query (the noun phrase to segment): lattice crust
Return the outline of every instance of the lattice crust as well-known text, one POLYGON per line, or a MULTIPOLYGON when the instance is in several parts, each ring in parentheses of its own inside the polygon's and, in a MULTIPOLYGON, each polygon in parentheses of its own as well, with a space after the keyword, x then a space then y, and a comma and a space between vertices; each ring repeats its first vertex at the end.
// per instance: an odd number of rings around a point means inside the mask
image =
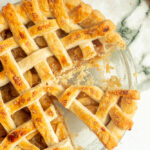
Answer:
POLYGON ((119 34, 115 32, 115 26, 110 20, 106 20, 104 16, 100 12, 96 10, 92 10, 90 6, 82 2, 77 0, 73 1, 63 0, 50 1, 44 0, 24 0, 22 5, 15 5, 9 4, 2 9, 2 13, 0 15, 0 29, 1 33, 0 50, 0 58, 3 65, 4 71, 0 72, 0 86, 6 85, 10 80, 16 89, 20 92, 30 88, 30 86, 25 78, 23 74, 29 70, 34 67, 36 70, 42 82, 54 81, 56 76, 55 71, 58 66, 60 73, 70 69, 76 64, 71 58, 72 55, 79 61, 93 59, 97 56, 102 56, 103 53, 109 49, 118 48, 122 49, 125 48, 125 44, 119 34), (12 50, 16 49, 16 48, 20 47, 24 52, 26 56, 17 60, 17 62, 12 54, 12 50), (74 53, 70 55, 69 51, 73 48, 78 52, 77 45, 82 53, 81 60, 76 58, 77 57, 74 53), (100 44, 99 46, 93 45, 93 40, 98 40, 100 44), (9 28, 13 36, 9 34, 8 30, 9 28), (55 56, 55 61, 49 59, 55 56), (43 37, 46 44, 43 44, 43 41, 41 37, 43 37), (51 60, 49 63, 50 67, 47 60, 51 60), (30 24, 31 20, 34 23, 30 24), (54 68, 54 72, 51 70, 54 68))
POLYGON ((69 148, 70 150, 74 149, 70 138, 62 117, 52 102, 49 97, 49 105, 47 105, 46 101, 44 101, 40 103, 39 100, 41 101, 44 94, 45 95, 48 90, 50 94, 57 97, 61 94, 62 90, 63 89, 56 85, 54 86, 50 86, 47 88, 41 87, 43 86, 38 86, 24 93, 18 97, 4 104, 2 98, 0 100, 0 122, 5 129, 8 133, 7 135, 2 141, 0 145, 0 149, 5 150, 17 149, 22 148, 28 150, 38 150, 39 148, 28 141, 31 139, 39 132, 42 136, 45 141, 46 145, 49 146, 49 149, 54 150, 55 148, 59 148, 63 147, 65 149, 69 148), (32 119, 24 123, 16 128, 16 126, 11 116, 18 111, 26 106, 28 107, 31 113, 32 119), (42 103, 43 107, 41 105, 42 103), (52 147, 50 146, 53 145, 52 147))
POLYGON ((123 135, 125 131, 126 130, 130 130, 132 127, 133 123, 132 118, 137 108, 137 105, 136 100, 140 98, 139 93, 135 90, 118 90, 103 92, 99 87, 91 86, 71 86, 64 92, 59 100, 59 101, 63 106, 71 111, 77 115, 80 119, 84 121, 93 132, 97 135, 100 140, 106 147, 106 148, 111 149, 115 147, 120 139, 123 135))
POLYGON ((125 45, 119 34, 115 32, 115 25, 110 20, 106 20, 100 12, 94 10, 88 5, 80 1, 57 0, 53 1, 41 0, 24 0, 22 4, 15 5, 9 4, 2 9, 2 13, 0 15, 0 30, 1 34, 0 43, 0 58, 4 69, 0 73, 0 86, 2 87, 11 81, 17 92, 22 95, 4 104, 2 96, 0 102, 0 116, 0 122, 8 134, 4 139, 0 145, 0 149, 19 149, 23 148, 36 150, 40 148, 32 144, 28 141, 40 132, 47 146, 50 146, 50 149, 55 149, 59 147, 65 146, 64 149, 69 147, 73 149, 72 145, 62 120, 60 127, 64 132, 65 138, 61 139, 59 134, 60 129, 56 130, 56 134, 53 129, 52 124, 56 124, 54 120, 60 116, 52 103, 48 111, 44 111, 39 100, 42 96, 46 94, 47 90, 53 95, 58 98, 63 89, 55 85, 45 89, 40 84, 34 88, 30 89, 39 80, 37 76, 39 76, 41 83, 50 83, 50 81, 55 81, 56 75, 53 70, 60 66, 60 72, 58 75, 65 71, 73 68, 75 64, 71 56, 77 57, 69 52, 71 51, 75 51, 78 46, 82 53, 81 58, 77 61, 87 61, 94 58, 111 49, 117 48, 124 49, 125 45), (12 115, 27 106, 33 119, 17 127, 11 116, 12 115), (102 48, 97 47, 93 44, 95 40, 98 40, 102 48), (31 69, 35 68, 33 75, 31 69), (38 75, 35 75, 35 70, 38 75), (55 145, 51 147, 52 144, 57 144, 55 145), (93 17, 95 18, 93 22, 93 17), (53 112, 52 114, 48 112, 53 112))

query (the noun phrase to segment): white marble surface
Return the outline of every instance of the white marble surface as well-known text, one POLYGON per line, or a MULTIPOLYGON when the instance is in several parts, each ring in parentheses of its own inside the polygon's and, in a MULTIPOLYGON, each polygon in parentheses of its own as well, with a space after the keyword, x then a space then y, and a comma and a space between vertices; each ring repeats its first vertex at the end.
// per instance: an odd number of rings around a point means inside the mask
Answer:
MULTIPOLYGON (((149 150, 150 148, 149 140, 150 130, 149 131, 150 119, 149 120, 148 116, 150 113, 150 108, 149 110, 150 102, 149 98, 150 92, 150 78, 150 10, 145 0, 84 0, 88 3, 92 4, 94 8, 98 9, 108 18, 114 21, 115 23, 118 27, 118 29, 128 44, 130 50, 132 54, 137 68, 138 76, 138 86, 140 90, 147 90, 141 93, 141 100, 139 103, 139 108, 134 119, 135 123, 134 127, 131 132, 127 132, 120 144, 118 148, 115 149, 118 150, 149 150)), ((0 0, 0 7, 8 2, 16 2, 20 0, 0 0)))

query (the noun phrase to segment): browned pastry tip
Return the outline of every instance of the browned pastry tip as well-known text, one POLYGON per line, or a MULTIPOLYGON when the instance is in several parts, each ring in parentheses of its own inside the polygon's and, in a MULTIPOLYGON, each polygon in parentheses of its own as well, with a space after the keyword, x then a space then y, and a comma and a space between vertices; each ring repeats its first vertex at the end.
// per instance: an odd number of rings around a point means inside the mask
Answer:
POLYGON ((109 91, 110 93, 121 96, 127 98, 135 100, 139 100, 140 99, 140 95, 139 91, 135 90, 112 90, 114 91, 109 91))

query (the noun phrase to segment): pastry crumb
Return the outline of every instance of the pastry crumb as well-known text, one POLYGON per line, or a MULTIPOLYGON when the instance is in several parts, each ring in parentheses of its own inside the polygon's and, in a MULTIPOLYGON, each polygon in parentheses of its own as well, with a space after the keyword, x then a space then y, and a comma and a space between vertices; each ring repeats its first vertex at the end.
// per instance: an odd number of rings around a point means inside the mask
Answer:
POLYGON ((80 145, 79 147, 78 145, 77 150, 83 150, 83 149, 80 145))
POLYGON ((116 76, 111 76, 110 79, 107 80, 103 80, 104 83, 106 83, 106 87, 110 89, 118 88, 122 86, 122 85, 119 78, 116 76))
POLYGON ((137 77, 137 72, 136 72, 132 75, 135 77, 137 77))
POLYGON ((106 73, 110 73, 113 68, 114 70, 114 67, 109 64, 106 64, 106 73))

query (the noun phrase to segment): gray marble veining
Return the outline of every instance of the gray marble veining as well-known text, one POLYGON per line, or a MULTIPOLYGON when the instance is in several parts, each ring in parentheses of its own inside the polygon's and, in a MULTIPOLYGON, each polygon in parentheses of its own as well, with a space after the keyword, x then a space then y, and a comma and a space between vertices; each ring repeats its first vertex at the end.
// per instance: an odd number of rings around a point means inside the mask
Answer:
POLYGON ((102 12, 103 12, 106 17, 114 21, 117 25, 118 30, 122 36, 125 40, 130 50, 134 60, 136 67, 138 75, 138 88, 141 90, 145 90, 149 88, 150 88, 150 9, 148 5, 146 0, 114 0, 116 1, 110 0, 95 0, 94 2, 91 0, 86 0, 86 1, 94 6, 102 12))

